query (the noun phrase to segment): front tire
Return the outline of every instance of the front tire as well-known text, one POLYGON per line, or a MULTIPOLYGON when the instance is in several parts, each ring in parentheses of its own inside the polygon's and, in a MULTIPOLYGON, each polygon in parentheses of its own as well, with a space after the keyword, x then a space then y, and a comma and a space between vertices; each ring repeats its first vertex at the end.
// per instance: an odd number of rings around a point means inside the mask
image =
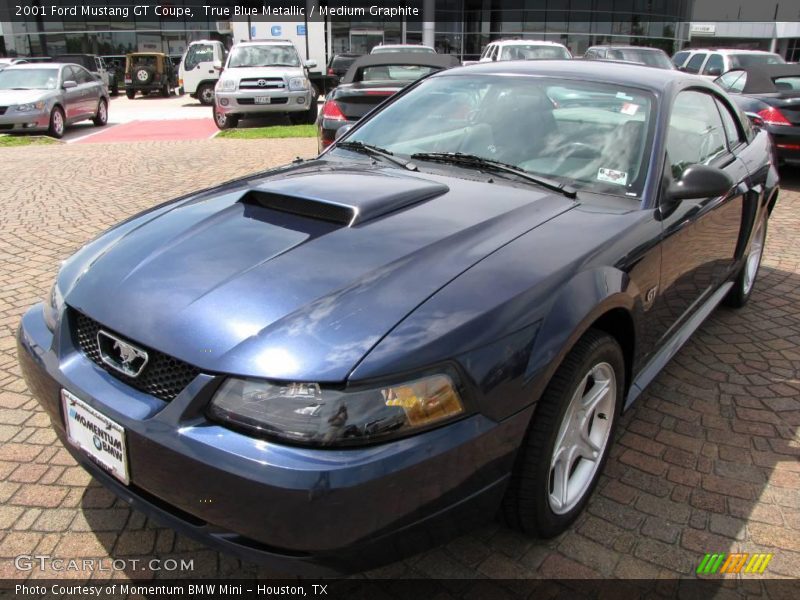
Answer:
POLYGON ((767 231, 767 218, 766 215, 756 227, 743 265, 734 282, 734 286, 723 300, 724 304, 733 308, 741 308, 749 301, 760 268, 767 231))
POLYGON ((56 105, 51 112, 50 118, 50 122, 48 130, 48 135, 59 140, 63 137, 65 129, 65 118, 64 111, 56 105))
POLYGON ((213 113, 214 121, 219 130, 226 130, 236 128, 238 125, 239 117, 234 115, 226 115, 225 113, 218 111, 215 106, 213 113))
POLYGON ((98 127, 101 127, 106 125, 108 121, 108 107, 106 102, 103 98, 98 102, 98 106, 95 117, 93 119, 93 124, 98 127))
POLYGON ((539 401, 531 425, 521 446, 503 505, 503 512, 509 524, 528 533, 547 538, 560 534, 576 519, 589 499, 607 458, 621 410, 625 380, 625 368, 622 350, 614 338, 598 330, 590 329, 576 344, 559 367, 539 401))
POLYGON ((196 96, 202 105, 207 106, 212 106, 214 102, 214 87, 209 84, 204 84, 199 87, 196 92, 196 96))

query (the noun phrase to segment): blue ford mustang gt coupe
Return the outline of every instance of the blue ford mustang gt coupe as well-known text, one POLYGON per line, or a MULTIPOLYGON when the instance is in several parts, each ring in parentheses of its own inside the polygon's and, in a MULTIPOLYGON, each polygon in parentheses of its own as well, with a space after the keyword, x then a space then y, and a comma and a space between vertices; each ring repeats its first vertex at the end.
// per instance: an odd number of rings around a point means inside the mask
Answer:
POLYGON ((720 302, 741 307, 753 289, 779 184, 768 134, 751 125, 722 90, 697 76, 627 64, 573 61, 517 61, 460 67, 423 78, 373 111, 315 160, 301 160, 159 205, 104 232, 64 263, 48 298, 25 313, 18 332, 19 358, 28 385, 49 414, 63 444, 98 481, 147 514, 211 546, 293 572, 334 573, 380 564, 439 541, 500 512, 511 525, 537 536, 553 536, 567 528, 586 504, 607 457, 619 417, 720 302))

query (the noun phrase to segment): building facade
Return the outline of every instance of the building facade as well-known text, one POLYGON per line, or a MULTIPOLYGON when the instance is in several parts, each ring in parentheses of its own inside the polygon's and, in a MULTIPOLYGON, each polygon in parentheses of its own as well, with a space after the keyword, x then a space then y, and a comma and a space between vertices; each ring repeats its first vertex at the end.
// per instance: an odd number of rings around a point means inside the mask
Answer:
MULTIPOLYGON (((403 4, 418 8, 419 18, 382 19, 365 16, 333 16, 324 18, 330 53, 352 52, 365 53, 379 43, 429 43, 442 53, 454 54, 466 60, 477 58, 487 42, 501 38, 545 39, 562 43, 579 56, 591 45, 612 43, 657 46, 671 53, 687 42, 693 0, 409 0, 403 4)), ((169 5, 177 7, 192 6, 195 14, 191 19, 160 19, 152 15, 143 16, 74 18, 63 20, 33 16, 11 18, 6 1, 0 4, 0 20, 3 24, 0 39, 0 56, 52 56, 68 52, 121 55, 131 51, 159 51, 180 56, 190 41, 198 39, 219 39, 230 44, 234 41, 227 27, 216 18, 202 16, 202 4, 196 0, 170 0, 169 5)), ((256 7, 276 4, 275 0, 215 0, 214 6, 250 5, 256 7)), ((115 10, 123 5, 119 0, 94 0, 83 3, 115 10)), ((75 6, 74 0, 48 0, 48 4, 75 6)), ((324 0, 306 3, 308 7, 329 4, 324 0)))

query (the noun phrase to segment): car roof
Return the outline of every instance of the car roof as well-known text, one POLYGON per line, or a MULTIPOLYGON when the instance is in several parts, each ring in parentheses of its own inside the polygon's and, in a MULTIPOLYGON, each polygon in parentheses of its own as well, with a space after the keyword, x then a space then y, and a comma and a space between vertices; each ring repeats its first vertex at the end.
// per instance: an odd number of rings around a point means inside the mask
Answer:
POLYGON ((644 46, 622 45, 598 45, 596 46, 592 46, 586 50, 595 49, 622 49, 650 51, 664 53, 663 49, 657 48, 644 46))
POLYGON ((563 44, 556 42, 544 40, 526 39, 516 39, 512 40, 496 40, 488 43, 490 44, 501 45, 503 46, 508 45, 530 45, 532 44, 537 45, 554 46, 565 47, 563 44))
POLYGON ((687 82, 697 86, 720 90, 713 83, 699 76, 675 70, 659 69, 647 66, 616 61, 560 59, 545 59, 547 60, 485 62, 457 68, 435 76, 478 74, 549 76, 560 78, 586 80, 642 88, 655 92, 663 92, 676 82, 687 82))
POLYGON ((295 47, 291 40, 280 39, 280 40, 266 40, 247 40, 236 43, 235 46, 256 46, 269 45, 286 46, 290 46, 295 47))
POLYGON ((433 47, 421 44, 379 44, 372 49, 379 48, 424 48, 433 50, 433 47))
POLYGON ((732 54, 764 54, 775 55, 776 53, 761 50, 747 49, 740 49, 732 48, 734 49, 718 48, 687 48, 682 50, 682 53, 686 51, 696 53, 702 52, 709 53, 732 54))
POLYGON ((767 93, 780 91, 775 85, 773 79, 780 77, 800 77, 800 65, 796 64, 788 64, 766 65, 762 64, 748 67, 735 68, 728 72, 743 71, 747 73, 747 79, 741 93, 767 93))

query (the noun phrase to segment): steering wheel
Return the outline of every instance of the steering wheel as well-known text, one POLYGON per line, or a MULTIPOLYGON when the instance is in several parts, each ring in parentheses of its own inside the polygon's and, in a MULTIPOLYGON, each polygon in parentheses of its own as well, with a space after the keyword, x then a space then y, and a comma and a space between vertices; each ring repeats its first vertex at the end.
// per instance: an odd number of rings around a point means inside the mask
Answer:
POLYGON ((595 147, 583 142, 567 142, 558 147, 555 152, 564 156, 569 157, 589 159, 599 158, 601 156, 601 152, 595 147))

